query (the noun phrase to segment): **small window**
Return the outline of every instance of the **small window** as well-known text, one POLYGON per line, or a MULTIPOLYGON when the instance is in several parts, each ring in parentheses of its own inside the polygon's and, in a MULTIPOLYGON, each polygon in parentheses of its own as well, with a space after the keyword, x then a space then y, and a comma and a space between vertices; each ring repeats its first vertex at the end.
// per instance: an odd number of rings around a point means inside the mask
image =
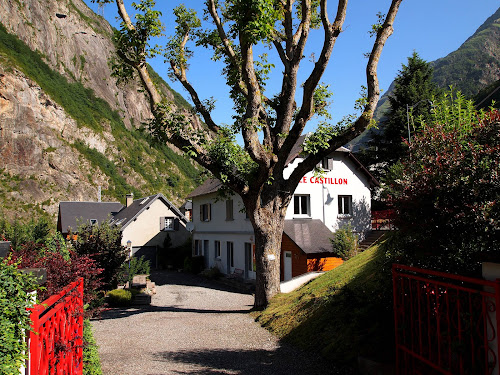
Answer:
POLYGON ((322 159, 321 164, 321 168, 324 170, 328 171, 332 169, 331 166, 331 159, 326 157, 322 159))
POLYGON ((308 195, 294 195, 294 214, 300 216, 309 216, 311 215, 310 208, 310 196, 308 195))
POLYGON ((89 222, 90 220, 90 225, 93 226, 98 224, 98 220, 96 219, 90 219, 89 222))
POLYGON ((220 241, 214 241, 215 257, 216 258, 220 258, 221 256, 221 252, 220 241))
POLYGON ((177 221, 179 220, 174 217, 160 217, 160 230, 163 231, 171 231, 178 230, 179 222, 177 221))
POLYGON ((200 205, 200 221, 207 222, 211 220, 211 204, 204 204, 200 205))
POLYGON ((226 200, 226 221, 229 221, 234 220, 233 211, 233 200, 229 199, 231 200, 226 200))
POLYGON ((341 215, 352 215, 352 195, 339 195, 338 198, 338 213, 341 215))

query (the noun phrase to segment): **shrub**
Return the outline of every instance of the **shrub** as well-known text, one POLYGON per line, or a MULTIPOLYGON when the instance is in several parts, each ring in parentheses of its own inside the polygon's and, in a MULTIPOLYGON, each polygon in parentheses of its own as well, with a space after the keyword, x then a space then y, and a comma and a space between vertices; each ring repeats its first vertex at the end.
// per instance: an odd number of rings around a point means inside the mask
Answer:
POLYGON ((205 266, 205 260, 204 256, 195 256, 191 258, 191 272, 198 274, 203 271, 203 270, 205 266))
POLYGON ((358 248, 358 239, 355 233, 353 233, 351 225, 350 224, 340 228, 334 233, 334 237, 330 240, 332 244, 332 251, 334 255, 344 260, 347 260, 357 254, 358 248))
POLYGON ((202 276, 212 280, 216 280, 220 278, 222 275, 218 267, 214 266, 213 268, 207 269, 202 272, 202 276))
POLYGON ((128 262, 123 263, 117 276, 119 284, 123 284, 132 279, 135 275, 144 274, 150 274, 150 261, 145 259, 144 256, 139 257, 141 258, 133 257, 130 259, 130 263, 128 262), (130 280, 129 277, 129 273, 130 275, 130 280))
POLYGON ((28 292, 37 288, 32 276, 21 273, 17 268, 17 263, 9 264, 9 260, 2 260, 0 263, 0 374, 15 374, 19 372, 19 368, 27 358, 26 351, 26 343, 24 339, 27 331, 30 329, 30 321, 29 314, 26 308, 32 306, 31 299, 28 292))
POLYGON ((108 220, 97 225, 85 224, 79 227, 77 241, 71 241, 78 255, 87 255, 91 257, 95 260, 98 267, 103 269, 101 277, 105 288, 110 289, 117 286, 118 282, 117 277, 119 269, 126 259, 127 255, 127 249, 121 245, 122 234, 119 226, 113 225, 108 220))
POLYGON ((389 201, 397 212, 395 224, 400 230, 402 251, 397 256, 409 258, 403 261, 451 272, 465 272, 478 271, 481 260, 498 261, 498 233, 500 226, 500 163, 500 112, 493 110, 487 113, 478 113, 472 104, 458 94, 454 97, 447 97, 436 105, 433 124, 424 124, 409 146, 409 155, 392 171, 391 178, 386 185, 389 201))
POLYGON ((15 264, 20 268, 45 268, 47 271, 47 281, 43 289, 38 291, 38 298, 42 301, 53 295, 58 293, 66 286, 80 277, 84 277, 84 304, 90 305, 90 309, 85 312, 89 315, 94 313, 95 302, 98 297, 98 290, 101 285, 100 275, 102 271, 91 257, 84 255, 80 255, 69 249, 69 257, 67 260, 62 253, 47 252, 43 244, 38 244, 30 242, 22 246, 20 250, 12 252, 11 264, 15 264))
POLYGON ((92 333, 92 329, 89 319, 84 320, 83 341, 83 375, 102 375, 100 360, 98 352, 98 347, 92 333))
POLYGON ((113 306, 126 306, 130 305, 133 298, 133 292, 129 289, 115 289, 107 293, 108 299, 109 304, 113 306))

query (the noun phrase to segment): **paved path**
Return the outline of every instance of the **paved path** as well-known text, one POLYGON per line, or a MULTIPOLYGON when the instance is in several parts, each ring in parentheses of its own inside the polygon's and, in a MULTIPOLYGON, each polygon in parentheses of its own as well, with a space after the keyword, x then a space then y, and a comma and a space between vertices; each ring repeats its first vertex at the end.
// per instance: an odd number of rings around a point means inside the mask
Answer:
POLYGON ((102 319, 93 321, 94 334, 97 341, 104 375, 122 375, 199 374, 287 375, 296 374, 306 375, 329 374, 334 372, 311 355, 303 353, 289 346, 280 344, 274 336, 256 323, 248 313, 253 303, 253 296, 229 291, 224 287, 193 275, 171 272, 159 272, 151 275, 157 286, 157 293, 153 298, 151 306, 139 308, 121 309, 114 309, 103 314, 102 319))

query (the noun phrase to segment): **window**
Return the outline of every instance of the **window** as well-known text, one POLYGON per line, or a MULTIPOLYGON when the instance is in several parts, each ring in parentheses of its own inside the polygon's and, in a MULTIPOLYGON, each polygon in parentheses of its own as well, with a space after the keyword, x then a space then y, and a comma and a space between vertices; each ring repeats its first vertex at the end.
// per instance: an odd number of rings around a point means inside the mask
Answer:
POLYGON ((231 200, 226 200, 226 221, 229 221, 234 220, 233 213, 233 200, 229 199, 231 200))
POLYGON ((324 170, 328 171, 332 169, 331 164, 331 159, 326 157, 322 159, 321 164, 321 168, 324 170))
POLYGON ((200 240, 195 240, 194 243, 194 250, 193 255, 196 256, 202 255, 202 241, 200 240))
POLYGON ((160 217, 160 230, 163 231, 171 231, 178 230, 179 220, 174 217, 160 217))
POLYGON ((203 204, 201 205, 200 206, 200 221, 202 221, 207 222, 211 220, 211 204, 203 204))
POLYGON ((228 263, 230 267, 234 267, 234 246, 233 242, 227 242, 227 251, 228 263))
POLYGON ((98 224, 98 220, 96 219, 90 219, 90 225, 93 226, 98 224))
POLYGON ((214 241, 215 257, 216 258, 220 258, 221 256, 221 252, 220 241, 214 241))
POLYGON ((341 215, 352 215, 352 195, 339 195, 338 198, 338 213, 341 215))
POLYGON ((310 216, 310 196, 308 195, 294 195, 294 213, 295 215, 306 216, 310 216))

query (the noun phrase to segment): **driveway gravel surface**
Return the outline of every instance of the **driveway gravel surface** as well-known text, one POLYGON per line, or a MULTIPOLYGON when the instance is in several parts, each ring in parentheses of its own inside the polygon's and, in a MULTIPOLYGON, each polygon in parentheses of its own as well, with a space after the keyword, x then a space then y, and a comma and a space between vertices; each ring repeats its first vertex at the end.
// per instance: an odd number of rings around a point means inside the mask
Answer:
POLYGON ((249 313, 253 303, 253 296, 233 291, 222 285, 191 274, 163 271, 157 271, 150 276, 157 286, 150 306, 122 309, 113 309, 103 313, 101 319, 91 321, 98 346, 104 375, 131 375, 144 374, 149 375, 172 374, 226 374, 261 375, 299 374, 303 375, 330 374, 334 372, 313 355, 304 353, 290 346, 281 343, 270 333, 253 320, 249 313))

